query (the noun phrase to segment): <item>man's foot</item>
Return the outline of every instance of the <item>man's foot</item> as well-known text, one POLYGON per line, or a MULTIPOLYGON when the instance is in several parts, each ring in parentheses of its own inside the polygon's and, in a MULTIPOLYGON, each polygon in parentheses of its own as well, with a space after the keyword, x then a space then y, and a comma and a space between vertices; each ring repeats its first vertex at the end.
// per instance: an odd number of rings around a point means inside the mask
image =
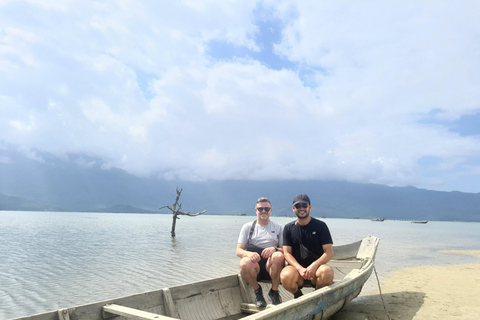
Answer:
POLYGON ((303 294, 303 292, 299 289, 298 288, 297 292, 294 293, 294 299, 301 297, 303 294))
POLYGON ((266 307, 267 304, 263 296, 262 288, 260 287, 256 290, 254 290, 255 296, 255 304, 257 308, 261 308, 266 307))
POLYGON ((281 299, 279 293, 279 291, 277 290, 270 289, 269 294, 268 292, 268 297, 272 302, 273 305, 277 305, 281 303, 281 299))

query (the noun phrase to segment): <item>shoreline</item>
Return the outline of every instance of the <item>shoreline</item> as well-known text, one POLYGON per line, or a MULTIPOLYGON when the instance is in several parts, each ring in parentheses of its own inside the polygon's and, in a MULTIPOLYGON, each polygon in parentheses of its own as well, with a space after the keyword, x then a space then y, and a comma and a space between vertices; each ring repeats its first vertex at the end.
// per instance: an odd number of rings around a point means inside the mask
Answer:
MULTIPOLYGON (((401 320, 458 319, 477 320, 480 313, 480 259, 478 263, 471 263, 450 265, 410 267, 396 270, 384 278, 380 278, 382 297, 379 293, 378 287, 363 292, 345 308, 330 319, 335 320, 382 320, 389 319, 385 312, 386 308, 391 320, 401 320), (385 308, 382 302, 383 297, 385 308)), ((442 250, 441 253, 470 255, 480 257, 480 250, 442 250)), ((376 283, 375 273, 372 273, 371 277, 376 283)))

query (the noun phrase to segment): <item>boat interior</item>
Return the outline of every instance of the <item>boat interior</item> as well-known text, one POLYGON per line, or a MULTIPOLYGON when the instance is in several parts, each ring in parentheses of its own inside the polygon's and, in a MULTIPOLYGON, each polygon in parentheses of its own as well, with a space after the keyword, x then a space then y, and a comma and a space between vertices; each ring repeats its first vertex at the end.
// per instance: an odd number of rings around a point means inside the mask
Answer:
MULTIPOLYGON (((182 285, 162 289, 94 303, 18 319, 41 320, 101 320, 146 319, 159 320, 188 319, 195 320, 238 319, 263 310, 277 307, 270 304, 265 308, 257 309, 254 304, 254 291, 238 274, 218 278, 182 285)), ((362 241, 352 244, 334 247, 334 258, 329 264, 334 270, 334 283, 328 287, 333 288, 341 284, 345 277, 355 270, 359 270, 368 259, 363 259, 362 254, 371 259, 371 252, 361 249, 362 241)), ((280 286, 280 293, 283 304, 294 299, 293 295, 280 286)), ((268 292, 271 287, 271 282, 260 282, 264 293, 268 292)), ((315 291, 313 288, 303 287, 304 294, 315 291)), ((352 300, 360 291, 361 287, 357 292, 352 293, 352 300)))

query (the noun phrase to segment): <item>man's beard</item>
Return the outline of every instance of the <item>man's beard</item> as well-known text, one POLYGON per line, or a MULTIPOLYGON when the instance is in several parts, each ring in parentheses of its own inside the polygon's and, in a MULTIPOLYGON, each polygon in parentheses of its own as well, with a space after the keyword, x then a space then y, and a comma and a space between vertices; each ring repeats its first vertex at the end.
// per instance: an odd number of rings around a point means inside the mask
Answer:
POLYGON ((309 211, 308 213, 307 211, 305 216, 298 216, 300 215, 295 212, 296 216, 300 219, 305 219, 309 217, 309 211))

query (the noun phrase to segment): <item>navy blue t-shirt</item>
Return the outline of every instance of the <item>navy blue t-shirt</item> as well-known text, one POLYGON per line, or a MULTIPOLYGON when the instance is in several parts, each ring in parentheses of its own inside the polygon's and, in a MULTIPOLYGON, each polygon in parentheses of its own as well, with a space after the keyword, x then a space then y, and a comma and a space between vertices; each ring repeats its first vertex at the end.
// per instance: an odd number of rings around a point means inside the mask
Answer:
POLYGON ((292 254, 297 261, 304 267, 307 267, 324 253, 323 249, 323 245, 328 244, 333 244, 332 238, 329 230, 326 224, 322 221, 312 217, 310 222, 307 225, 303 226, 294 221, 285 225, 283 232, 284 245, 292 247, 292 254), (301 258, 300 244, 302 244, 316 256, 310 255, 308 257, 301 258))

